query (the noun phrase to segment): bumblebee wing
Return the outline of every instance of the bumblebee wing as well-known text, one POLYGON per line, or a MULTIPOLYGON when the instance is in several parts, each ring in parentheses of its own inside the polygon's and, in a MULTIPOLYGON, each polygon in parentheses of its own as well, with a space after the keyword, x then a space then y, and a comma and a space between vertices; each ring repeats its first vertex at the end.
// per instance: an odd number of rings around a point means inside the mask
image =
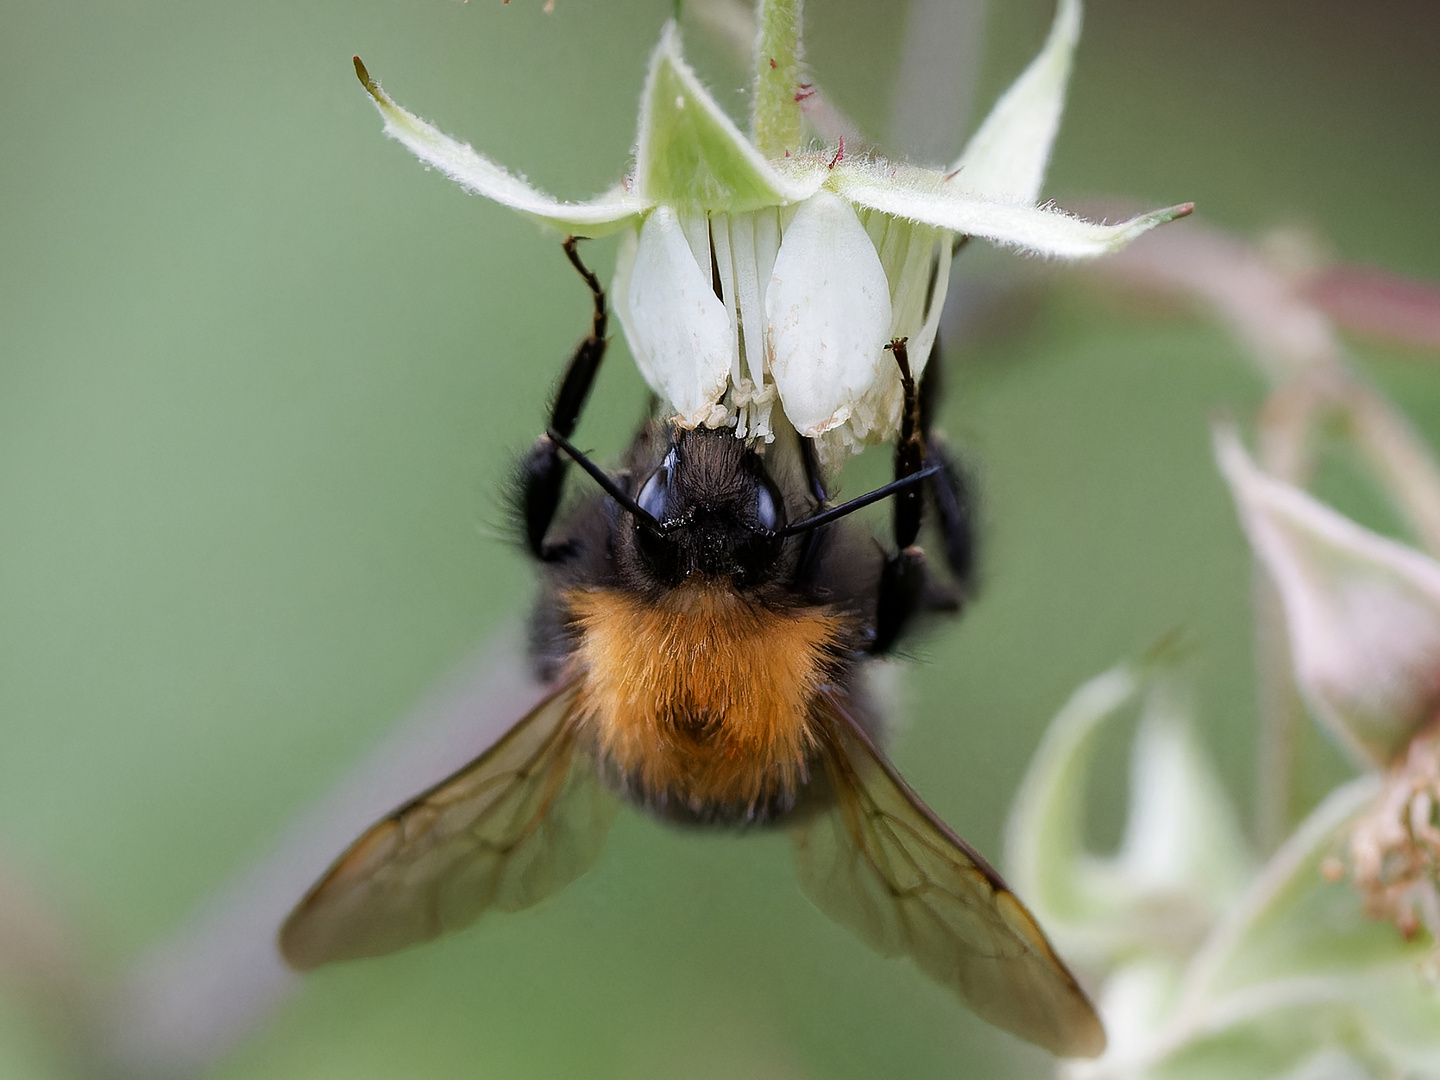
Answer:
POLYGON ((588 754, 577 746, 574 706, 578 686, 573 680, 547 697, 479 758, 375 824, 344 853, 289 916, 280 932, 280 951, 291 966, 304 971, 337 960, 389 953, 472 923, 488 908, 515 910, 535 903, 572 881, 595 861, 616 803, 600 786, 588 754))
POLYGON ((819 908, 886 955, 908 955, 928 974, 956 992, 966 1005, 985 1020, 1063 1056, 1096 1056, 1104 1050, 1105 1034, 1098 1016, 1074 977, 1056 955, 1034 919, 985 860, 953 832, 916 796, 837 698, 827 692, 821 709, 820 738, 824 775, 834 796, 830 804, 798 825, 794 838, 802 888, 819 908))

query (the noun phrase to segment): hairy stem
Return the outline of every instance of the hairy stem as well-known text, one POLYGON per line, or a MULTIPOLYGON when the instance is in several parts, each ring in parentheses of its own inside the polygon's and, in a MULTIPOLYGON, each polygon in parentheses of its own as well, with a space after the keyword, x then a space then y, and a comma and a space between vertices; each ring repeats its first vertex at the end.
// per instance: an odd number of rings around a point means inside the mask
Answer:
POLYGON ((778 158, 794 152, 799 146, 801 113, 799 101, 803 71, 801 38, 802 0, 760 0, 755 58, 756 80, 753 98, 752 133, 755 144, 766 157, 778 158))

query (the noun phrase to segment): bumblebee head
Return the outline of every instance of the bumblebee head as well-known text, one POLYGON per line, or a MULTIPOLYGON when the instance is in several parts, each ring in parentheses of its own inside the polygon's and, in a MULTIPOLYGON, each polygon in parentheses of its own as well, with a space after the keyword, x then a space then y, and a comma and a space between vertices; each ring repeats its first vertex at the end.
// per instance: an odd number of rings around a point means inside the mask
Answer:
POLYGON ((771 579, 782 553, 786 515, 783 497, 759 455, 727 431, 696 430, 675 432, 662 462, 640 482, 631 514, 635 547, 648 572, 670 587, 696 575, 712 578, 730 578, 738 588, 752 587, 771 579))
POLYGON ((934 463, 838 506, 820 507, 808 517, 788 523, 784 498, 759 455, 727 430, 676 430, 669 433, 659 465, 638 477, 638 490, 629 491, 552 428, 546 435, 561 450, 583 468, 617 504, 623 518, 629 516, 626 549, 634 549, 641 568, 663 587, 673 587, 696 575, 729 579, 739 588, 755 587, 773 579, 780 564, 786 538, 815 531, 859 509, 926 480, 941 467, 934 463))

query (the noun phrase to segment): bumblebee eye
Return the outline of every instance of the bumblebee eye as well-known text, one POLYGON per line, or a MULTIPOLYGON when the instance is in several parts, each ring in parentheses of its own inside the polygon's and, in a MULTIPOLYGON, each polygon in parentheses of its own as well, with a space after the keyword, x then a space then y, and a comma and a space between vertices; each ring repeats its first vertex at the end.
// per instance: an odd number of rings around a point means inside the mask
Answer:
POLYGON ((780 527, 780 502, 777 493, 768 482, 762 482, 757 487, 755 512, 757 527, 766 532, 776 532, 780 527))
POLYGON ((673 450, 643 484, 636 500, 638 506, 657 521, 664 522, 670 516, 672 470, 675 463, 675 455, 673 450))

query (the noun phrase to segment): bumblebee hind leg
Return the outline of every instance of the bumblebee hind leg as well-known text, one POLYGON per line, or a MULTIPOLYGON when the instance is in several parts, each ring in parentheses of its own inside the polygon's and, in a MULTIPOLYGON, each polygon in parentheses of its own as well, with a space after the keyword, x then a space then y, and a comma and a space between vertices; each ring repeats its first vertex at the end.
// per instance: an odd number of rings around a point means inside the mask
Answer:
POLYGON ((942 544, 945 560, 962 603, 972 595, 975 576, 975 542, 973 485, 961 465, 956 462, 948 447, 939 439, 932 439, 928 444, 929 461, 940 468, 926 483, 942 544))

